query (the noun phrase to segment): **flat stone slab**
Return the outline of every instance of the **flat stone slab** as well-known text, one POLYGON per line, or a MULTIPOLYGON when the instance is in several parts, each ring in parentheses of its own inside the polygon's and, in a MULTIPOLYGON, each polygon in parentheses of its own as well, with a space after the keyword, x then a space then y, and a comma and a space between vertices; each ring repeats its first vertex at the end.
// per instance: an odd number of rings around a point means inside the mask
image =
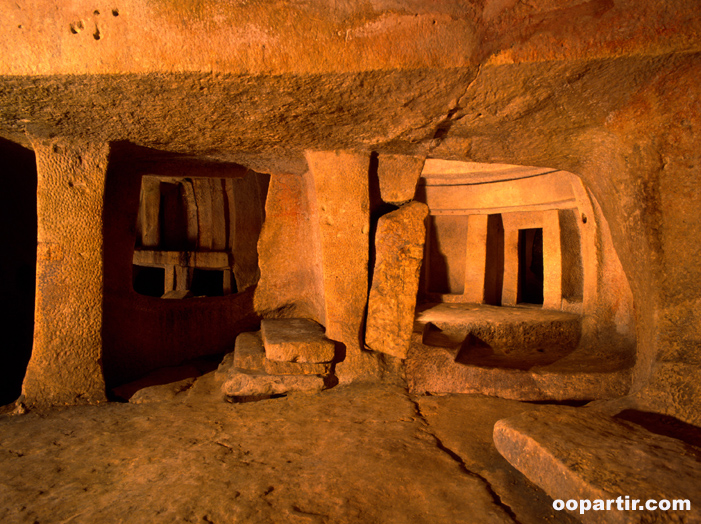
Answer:
MULTIPOLYGON (((581 337, 581 317, 574 314, 529 307, 502 307, 479 304, 443 303, 439 304, 427 304, 418 309, 415 320, 418 326, 424 326, 429 323, 434 327, 431 333, 435 337, 435 329, 441 330, 446 336, 458 342, 464 340, 469 333, 494 349, 497 355, 513 355, 518 354, 531 357, 537 356, 542 360, 546 353, 557 353, 556 359, 576 348, 581 337)), ((429 339, 425 338, 423 343, 430 343, 429 339)))
POLYGON ((266 358, 264 361, 264 368, 265 372, 271 375, 328 375, 331 371, 331 363, 318 363, 296 362, 291 362, 273 361, 266 358))
POLYGON ((423 304, 417 308, 411 344, 406 362, 406 375, 411 391, 418 394, 477 393, 515 400, 591 400, 616 398, 629 393, 635 349, 612 344, 584 342, 580 341, 581 317, 575 314, 532 307, 500 307, 481 304, 459 303, 423 304))
POLYGON ((271 375, 328 375, 331 370, 331 363, 286 362, 267 360, 260 330, 257 332, 242 332, 237 338, 233 358, 233 366, 237 371, 264 372, 271 375))
POLYGON ((496 355, 475 338, 465 337, 462 343, 453 343, 455 339, 443 338, 438 340, 434 333, 431 341, 442 346, 423 344, 422 333, 413 333, 405 367, 407 380, 411 392, 417 394, 477 393, 507 399, 528 401, 551 400, 590 400, 615 398, 627 394, 631 383, 631 362, 622 356, 613 354, 602 355, 579 349, 549 365, 538 364, 543 360, 525 358, 517 353, 509 355, 496 355))
POLYGON ((701 523, 701 449, 678 440, 653 433, 635 424, 614 418, 591 409, 551 406, 546 409, 525 413, 498 421, 495 425, 493 437, 497 450, 517 469, 557 501, 577 500, 577 508, 571 511, 584 523, 600 523, 676 522, 701 523), (640 509, 648 500, 689 501, 690 511, 677 509, 657 510, 640 509), (615 501, 611 505, 611 510, 593 510, 597 501, 616 500, 620 496, 624 509, 618 509, 615 501), (586 499, 592 502, 592 508, 586 509, 578 501, 586 499), (625 509, 625 496, 629 498, 629 510, 625 509), (633 500, 637 500, 636 509, 632 510, 633 500))
POLYGON ((261 322, 261 332, 266 356, 270 361, 304 363, 327 363, 333 360, 335 352, 335 344, 325 336, 323 327, 311 320, 305 319, 266 319, 261 322))
POLYGON ((261 372, 249 372, 232 370, 222 386, 222 392, 226 395, 232 397, 258 397, 289 393, 295 391, 304 391, 308 392, 321 390, 325 387, 324 377, 316 375, 271 375, 261 372))

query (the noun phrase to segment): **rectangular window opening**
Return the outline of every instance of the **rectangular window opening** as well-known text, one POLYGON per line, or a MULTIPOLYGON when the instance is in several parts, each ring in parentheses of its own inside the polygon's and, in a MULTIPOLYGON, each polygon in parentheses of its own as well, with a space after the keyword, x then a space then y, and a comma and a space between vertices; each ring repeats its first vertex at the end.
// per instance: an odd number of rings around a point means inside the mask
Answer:
POLYGON ((133 265, 133 288, 138 294, 154 297, 161 297, 165 292, 165 269, 160 267, 154 267, 133 265))

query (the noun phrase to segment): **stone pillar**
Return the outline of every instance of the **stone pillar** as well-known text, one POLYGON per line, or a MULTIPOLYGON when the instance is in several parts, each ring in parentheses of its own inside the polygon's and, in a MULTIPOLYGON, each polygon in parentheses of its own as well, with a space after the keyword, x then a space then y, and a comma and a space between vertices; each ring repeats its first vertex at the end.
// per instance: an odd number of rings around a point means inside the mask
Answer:
POLYGON ((502 294, 502 306, 513 306, 517 304, 518 299, 519 277, 519 230, 516 228, 508 228, 504 233, 504 272, 502 294))
POLYGON ((543 212, 543 267, 544 271, 543 292, 543 308, 548 309, 561 309, 562 301, 562 259, 561 246, 560 223, 559 217, 560 211, 558 209, 543 212))
POLYGON ((105 385, 101 366, 102 346, 103 284, 103 202, 109 150, 109 145, 71 142, 60 138, 35 142, 38 178, 37 203, 38 233, 34 344, 23 387, 26 403, 50 405, 105 401, 105 385))
POLYGON ((468 217, 467 232, 467 242, 465 270, 465 281, 463 297, 466 302, 477 303, 484 303, 485 293, 485 279, 487 248, 488 215, 471 215, 468 217))
POLYGON ((370 224, 368 175, 369 171, 370 155, 346 152, 307 152, 306 157, 315 185, 320 232, 322 275, 325 302, 326 336, 345 345, 347 358, 361 353, 363 335, 362 328, 367 300, 368 285, 369 235, 370 224))
POLYGON ((160 181, 154 177, 145 176, 142 180, 141 203, 141 243, 143 247, 150 248, 157 248, 160 243, 160 201, 161 197, 160 186, 160 181))
POLYGON ((365 342, 369 348, 403 359, 407 357, 413 326, 425 235, 425 220, 428 215, 428 208, 424 203, 411 202, 398 209, 386 214, 379 219, 375 237, 376 257, 368 303, 368 312, 365 342))
POLYGON ((195 178, 193 181, 197 212, 198 230, 198 250, 211 250, 213 242, 212 200, 210 180, 206 178, 195 178))

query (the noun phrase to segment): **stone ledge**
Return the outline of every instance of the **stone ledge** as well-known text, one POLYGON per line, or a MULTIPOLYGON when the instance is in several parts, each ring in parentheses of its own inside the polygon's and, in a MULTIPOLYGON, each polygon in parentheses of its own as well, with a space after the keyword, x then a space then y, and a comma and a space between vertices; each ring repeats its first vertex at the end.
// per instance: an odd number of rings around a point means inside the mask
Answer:
POLYGON ((261 333, 266 356, 269 360, 274 361, 308 363, 323 363, 332 361, 335 353, 335 347, 334 342, 325 337, 323 327, 311 320, 305 319, 268 319, 261 322, 261 333))
POLYGON ((652 433, 637 425, 616 419, 590 409, 552 406, 535 412, 529 412, 498 421, 494 428, 494 441, 498 451, 516 468, 553 498, 566 501, 570 499, 608 500, 627 496, 644 502, 648 500, 689 500, 691 511, 643 511, 623 510, 577 512, 576 516, 586 523, 677 522, 701 522, 701 496, 697 486, 701 485, 701 449, 668 437, 652 433))

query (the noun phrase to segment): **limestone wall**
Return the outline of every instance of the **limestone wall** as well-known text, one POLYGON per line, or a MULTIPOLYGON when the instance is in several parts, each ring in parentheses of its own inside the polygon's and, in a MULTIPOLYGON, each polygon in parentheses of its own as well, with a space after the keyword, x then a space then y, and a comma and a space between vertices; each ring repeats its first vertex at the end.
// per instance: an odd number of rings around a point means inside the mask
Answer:
MULTIPOLYGON (((543 166, 578 174, 599 204, 635 302, 637 361, 634 385, 646 407, 698 422, 701 363, 699 323, 699 225, 700 121, 701 19, 696 1, 544 2, 376 2, 370 5, 347 2, 270 3, 250 5, 215 2, 148 2, 133 0, 107 8, 80 0, 58 10, 50 3, 33 0, 2 1, 0 53, 0 135, 30 148, 33 137, 77 137, 88 149, 123 141, 160 151, 241 164, 261 172, 301 175, 307 170, 304 150, 411 155, 464 161, 543 166)), ((105 293, 121 297, 109 281, 121 270, 105 256, 105 293)), ((584 274, 583 302, 597 281, 584 274)), ((92 271, 86 297, 99 285, 99 271, 92 271)), ((75 348, 93 347, 100 336, 91 334, 75 348)), ((97 200, 88 227, 99 228, 97 200)), ((100 180, 99 170, 89 175, 88 188, 100 180)), ((52 262, 39 267, 54 267, 54 252, 39 254, 52 262)), ((58 325, 70 315, 56 311, 58 325)), ((90 319, 101 306, 91 303, 90 319)), ((96 365, 93 349, 84 354, 96 365)), ((625 289, 620 277, 613 288, 625 289)))

